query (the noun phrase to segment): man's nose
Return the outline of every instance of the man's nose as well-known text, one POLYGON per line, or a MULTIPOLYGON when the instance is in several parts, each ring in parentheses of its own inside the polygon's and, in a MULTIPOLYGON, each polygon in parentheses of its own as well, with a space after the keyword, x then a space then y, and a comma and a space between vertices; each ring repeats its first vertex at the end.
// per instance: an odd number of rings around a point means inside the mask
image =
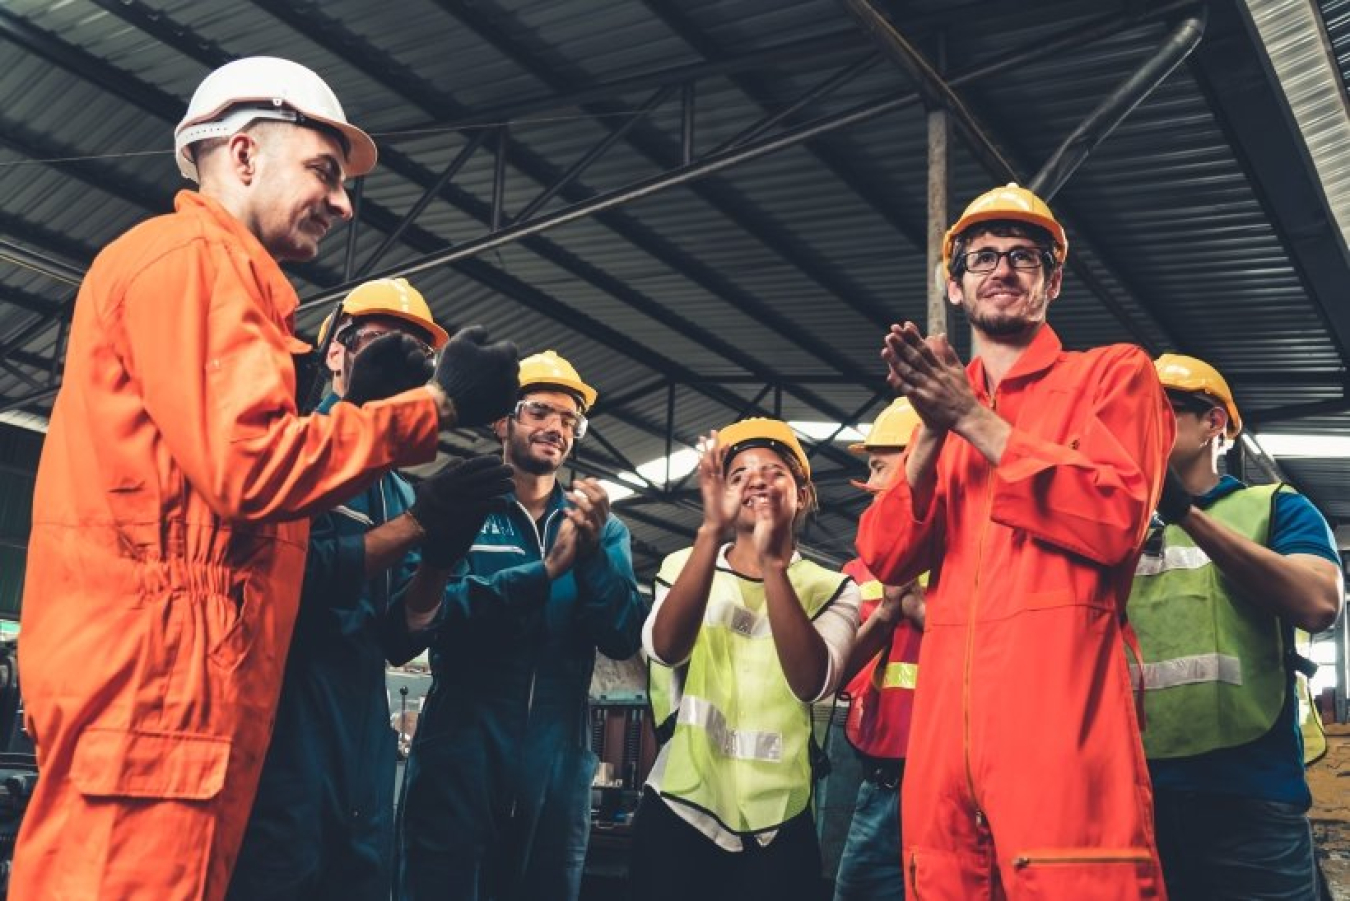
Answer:
POLYGON ((327 199, 328 206, 337 217, 345 221, 350 220, 353 214, 351 202, 344 185, 338 184, 334 190, 330 193, 327 199))

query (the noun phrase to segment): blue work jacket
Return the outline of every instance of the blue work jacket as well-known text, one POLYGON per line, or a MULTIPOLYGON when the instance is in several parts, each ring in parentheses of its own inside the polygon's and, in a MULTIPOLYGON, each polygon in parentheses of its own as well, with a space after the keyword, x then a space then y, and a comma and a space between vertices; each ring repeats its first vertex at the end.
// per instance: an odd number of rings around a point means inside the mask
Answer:
POLYGON ((401 830, 403 898, 574 897, 586 845, 590 783, 597 760, 588 748, 587 698, 596 649, 618 660, 636 653, 646 610, 633 573, 628 528, 612 514, 604 525, 598 548, 555 581, 549 581, 543 561, 562 524, 567 501, 557 486, 538 525, 513 497, 487 518, 470 551, 448 585, 431 653, 433 685, 421 717, 405 777, 401 830))
MULTIPOLYGON (((413 491, 404 478, 388 472, 363 492, 313 520, 298 617, 285 670, 276 723, 230 894, 231 899, 329 897, 387 899, 391 880, 396 739, 391 725, 384 664, 403 664, 427 647, 432 631, 408 632, 402 600, 421 556, 414 551, 389 570, 366 577, 365 533, 409 510, 413 491)), ((331 395, 318 409, 325 413, 337 400, 331 395)))

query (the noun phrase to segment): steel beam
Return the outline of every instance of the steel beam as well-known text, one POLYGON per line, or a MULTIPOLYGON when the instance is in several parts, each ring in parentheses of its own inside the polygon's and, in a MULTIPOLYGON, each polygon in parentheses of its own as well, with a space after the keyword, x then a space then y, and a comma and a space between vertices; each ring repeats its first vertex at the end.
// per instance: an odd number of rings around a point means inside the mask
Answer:
MULTIPOLYGON (((404 134, 415 136, 430 131, 456 130, 516 122, 539 114, 573 109, 598 101, 623 99, 631 95, 673 85, 692 85, 700 81, 730 76, 745 72, 787 65, 795 71, 813 71, 844 63, 869 49, 864 39, 853 30, 843 30, 805 39, 791 41, 724 59, 673 66, 559 92, 474 110, 444 119, 415 122, 389 129, 385 132, 394 143, 404 134)), ((124 2, 120 0, 93 0, 102 5, 124 2)))
MULTIPOLYGON (((99 83, 114 90, 119 96, 139 98, 149 105, 145 111, 176 122, 177 113, 168 113, 169 106, 177 104, 167 95, 147 86, 130 76, 102 65, 50 35, 31 28, 21 28, 28 46, 60 65, 73 67, 72 71, 81 77, 102 79, 99 83)), ((575 328, 584 324, 575 312, 543 293, 530 290, 526 285, 486 265, 474 261, 458 268, 470 277, 554 318, 566 327, 575 328)), ((559 249, 546 245, 551 252, 548 258, 595 284, 609 284, 610 294, 622 287, 616 281, 604 276, 559 249)), ((406 176, 425 186, 433 178, 400 154, 386 152, 384 158, 403 174, 413 171, 421 172, 419 176, 406 176)), ((190 43, 205 65, 215 65, 229 56, 223 51, 200 39, 193 39, 190 43)), ((365 219, 384 231, 392 231, 399 218, 369 202, 365 219)), ((408 228, 409 237, 405 242, 425 253, 432 247, 444 247, 441 240, 418 229, 408 228)), ((734 408, 741 401, 733 392, 707 385, 698 390, 734 408)), ((632 341, 626 354, 650 366, 655 354, 632 341)), ((130 3, 116 10, 125 18, 138 16, 145 11, 130 3)), ((630 302, 637 293, 625 290, 615 296, 630 302)), ((680 367, 677 375, 694 379, 693 371, 680 367)), ((621 345, 630 343, 626 337, 615 331, 613 336, 621 345)), ((161 16, 154 28, 173 27, 161 16)), ((68 244, 61 236, 51 235, 43 239, 68 244)), ((81 247, 78 256, 92 256, 93 250, 81 247)), ((9 22, 9 15, 0 9, 0 23, 9 22)), ((593 338, 599 331, 593 325, 587 331, 593 338)), ((827 406, 812 405, 832 416, 827 406)), ((484 222, 488 215, 481 210, 477 214, 484 222)), ((4 230, 5 219, 0 216, 0 231, 4 230)), ((812 403, 809 392, 802 399, 812 403)), ((644 298, 653 307, 660 308, 654 302, 644 298)), ((29 227, 23 233, 32 233, 34 229, 29 227)), ((537 245, 526 244, 537 252, 537 245)), ((136 25, 139 19, 129 18, 136 25)))
MULTIPOLYGON (((483 130, 471 136, 467 142, 455 155, 434 181, 425 188, 423 193, 393 230, 387 234, 380 244, 362 264, 355 278, 359 278, 367 274, 392 246, 399 241, 407 227, 415 222, 417 218, 463 168, 486 140, 491 132, 483 130)), ((355 279, 349 273, 343 280, 350 282, 355 279)), ((353 226, 357 220, 354 207, 353 226)), ((360 181, 360 185, 364 185, 364 176, 360 181)))
MULTIPOLYGON (((823 260, 812 247, 748 209, 743 199, 726 185, 710 181, 689 182, 689 189, 699 198, 839 302, 878 322, 885 318, 876 304, 862 302, 869 292, 849 276, 823 260)), ((574 87, 485 16, 481 8, 447 0, 437 0, 442 9, 508 59, 552 89, 560 91, 574 87)), ((815 355, 848 372, 853 362, 822 342, 811 341, 780 316, 774 308, 748 292, 741 292, 737 303, 758 320, 815 355)), ((638 126, 627 139, 629 146, 661 169, 668 170, 680 164, 680 146, 653 129, 638 126)), ((583 110, 599 118, 598 123, 607 129, 613 127, 607 118, 625 111, 621 105, 599 103, 582 105, 583 110)), ((715 274, 689 257, 677 269, 697 283, 705 284, 715 274)), ((712 293, 724 295, 732 283, 724 281, 723 288, 712 293)))

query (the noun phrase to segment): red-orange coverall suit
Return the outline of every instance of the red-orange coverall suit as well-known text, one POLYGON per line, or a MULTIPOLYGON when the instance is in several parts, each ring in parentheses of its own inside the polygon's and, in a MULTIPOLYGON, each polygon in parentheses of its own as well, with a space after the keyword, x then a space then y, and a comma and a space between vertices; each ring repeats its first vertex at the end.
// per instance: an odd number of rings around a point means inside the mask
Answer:
POLYGON ((295 290, 257 239, 213 200, 182 191, 172 213, 143 223, 104 249, 87 273, 75 308, 62 389, 55 405, 37 477, 22 617, 20 664, 28 725, 36 742, 41 774, 22 827, 9 896, 19 901, 70 899, 214 899, 223 897, 251 805, 271 729, 301 585, 309 515, 354 494, 389 467, 433 458, 438 424, 434 402, 423 388, 362 408, 342 404, 330 416, 298 417, 292 360, 295 290))
POLYGON ((990 398, 981 359, 966 368, 977 398, 1013 426, 1004 454, 996 466, 954 433, 947 438, 937 463, 935 495, 925 515, 914 518, 908 482, 902 470, 861 519, 857 545, 862 558, 882 582, 899 585, 930 569, 926 625, 902 797, 903 853, 908 897, 920 899, 1049 898, 1099 901, 1164 897, 1152 821, 1151 795, 1122 638, 1122 610, 1174 436, 1175 423, 1149 358, 1137 347, 1118 345, 1081 353, 1065 352, 1050 326, 1044 326, 990 398))

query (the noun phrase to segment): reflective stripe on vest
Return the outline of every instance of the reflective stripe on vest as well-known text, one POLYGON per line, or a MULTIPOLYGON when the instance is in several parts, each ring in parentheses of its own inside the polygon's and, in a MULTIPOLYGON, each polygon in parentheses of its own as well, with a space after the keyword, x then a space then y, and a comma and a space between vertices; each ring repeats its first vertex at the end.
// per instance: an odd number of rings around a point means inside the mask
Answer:
POLYGON ((918 669, 917 663, 899 662, 889 662, 885 668, 881 686, 884 689, 907 689, 912 690, 917 689, 918 669))
MULTIPOLYGON (((1187 757, 1251 742, 1270 731, 1285 701, 1287 673, 1280 620, 1245 598, 1178 525, 1163 529, 1161 552, 1146 553, 1140 558, 1126 611, 1143 650, 1146 723, 1142 738, 1147 756, 1152 759, 1187 757)), ((1242 487, 1219 498, 1203 512, 1254 542, 1267 546, 1275 496, 1282 485, 1242 487)))
POLYGON ((705 730, 712 744, 726 757, 743 760, 779 761, 782 757, 783 739, 781 733, 764 731, 738 731, 727 726, 724 715, 711 703, 698 697, 684 696, 678 712, 677 725, 695 726, 705 730))
MULTIPOLYGON (((793 695, 779 662, 768 621, 764 584, 719 567, 714 572, 702 625, 687 663, 674 669, 649 661, 649 684, 655 722, 673 713, 673 728, 658 784, 662 796, 673 802, 687 804, 715 818, 728 831, 748 835, 776 828, 805 810, 813 793, 810 756, 811 708, 793 695)), ((801 558, 789 565, 788 578, 808 617, 815 619, 852 580, 801 558)), ((691 548, 667 557, 657 581, 672 585, 688 560, 691 548)))
POLYGON ((1193 546, 1187 547, 1164 547, 1162 554, 1156 556, 1148 554, 1142 555, 1136 569, 1136 577, 1158 575, 1162 573, 1177 570, 1192 570, 1199 569, 1210 564, 1210 558, 1201 548, 1193 546))
POLYGON ((1242 685, 1242 669, 1241 660, 1234 656, 1211 653, 1178 658, 1143 665, 1145 691, 1189 684, 1221 682, 1237 686, 1242 685))

